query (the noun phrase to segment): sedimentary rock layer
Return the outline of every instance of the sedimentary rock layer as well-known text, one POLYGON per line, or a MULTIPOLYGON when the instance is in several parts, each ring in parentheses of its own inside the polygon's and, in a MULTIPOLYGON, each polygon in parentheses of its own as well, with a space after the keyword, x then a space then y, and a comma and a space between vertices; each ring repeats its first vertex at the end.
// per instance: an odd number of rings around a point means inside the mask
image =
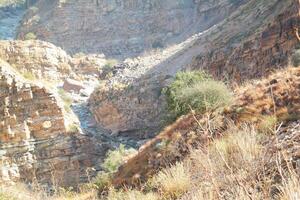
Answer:
POLYGON ((58 105, 54 95, 43 87, 29 83, 21 76, 8 64, 0 60, 0 162, 0 183, 11 183, 17 181, 23 181, 32 184, 38 183, 50 185, 75 186, 79 183, 87 181, 88 177, 95 175, 93 170, 89 171, 91 167, 95 167, 103 157, 107 149, 106 143, 100 143, 96 146, 92 138, 82 135, 77 132, 67 132, 65 126, 65 119, 61 109, 58 105), (94 156, 98 154, 103 156, 94 156))
POLYGON ((162 47, 179 42, 194 34, 202 31, 222 20, 238 7, 248 1, 244 0, 229 1, 225 0, 166 0, 162 1, 158 0, 150 0, 146 1, 142 0, 94 0, 90 1, 80 0, 69 0, 65 2, 57 0, 50 1, 40 0, 33 8, 29 10, 19 30, 19 38, 25 38, 27 33, 33 33, 40 39, 49 41, 72 53, 81 52, 97 53, 101 52, 108 56, 124 58, 138 55, 149 49, 162 47))

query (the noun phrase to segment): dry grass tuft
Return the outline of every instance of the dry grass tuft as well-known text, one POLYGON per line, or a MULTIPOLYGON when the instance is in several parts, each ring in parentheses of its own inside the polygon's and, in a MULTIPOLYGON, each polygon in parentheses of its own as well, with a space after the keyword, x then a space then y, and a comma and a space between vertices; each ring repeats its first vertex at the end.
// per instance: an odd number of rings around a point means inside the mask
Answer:
POLYGON ((279 186, 279 192, 280 190, 279 199, 282 200, 299 200, 300 198, 300 180, 298 175, 293 172, 291 172, 291 176, 284 180, 281 186, 279 186))
POLYGON ((176 163, 176 164, 170 167, 171 168, 164 169, 161 171, 153 178, 152 182, 153 186, 159 190, 166 198, 171 198, 173 199, 179 197, 190 189, 191 189, 191 175, 189 171, 189 168, 182 163, 176 163))
POLYGON ((161 198, 156 194, 151 192, 146 194, 140 191, 134 190, 121 191, 117 191, 113 189, 110 189, 110 190, 107 197, 104 197, 104 199, 109 200, 158 200, 161 198))

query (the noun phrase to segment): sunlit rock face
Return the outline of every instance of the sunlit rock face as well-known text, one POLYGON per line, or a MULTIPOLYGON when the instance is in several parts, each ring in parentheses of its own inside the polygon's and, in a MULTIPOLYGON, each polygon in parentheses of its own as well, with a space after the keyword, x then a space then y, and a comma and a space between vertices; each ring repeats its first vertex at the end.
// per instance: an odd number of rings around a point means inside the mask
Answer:
POLYGON ((56 0, 52 1, 41 0, 33 8, 29 10, 19 30, 18 38, 24 38, 28 33, 32 32, 40 39, 52 42, 57 45, 72 53, 80 52, 99 53, 101 52, 110 57, 124 58, 139 55, 146 50, 165 47, 171 44, 177 43, 196 33, 204 30, 222 20, 230 13, 239 6, 246 2, 246 0, 239 0, 234 3, 227 0, 163 0, 165 1, 157 0, 94 0, 90 1, 80 0, 69 0, 64 2, 56 0))
POLYGON ((75 186, 88 180, 86 170, 93 167, 103 159, 107 150, 106 144, 99 142, 96 148, 91 138, 79 134, 79 132, 67 132, 65 125, 65 117, 54 95, 49 91, 41 86, 29 83, 21 76, 19 76, 17 71, 5 62, 0 60, 0 183, 10 184, 14 182, 22 181, 32 184, 39 183, 43 185, 75 186))

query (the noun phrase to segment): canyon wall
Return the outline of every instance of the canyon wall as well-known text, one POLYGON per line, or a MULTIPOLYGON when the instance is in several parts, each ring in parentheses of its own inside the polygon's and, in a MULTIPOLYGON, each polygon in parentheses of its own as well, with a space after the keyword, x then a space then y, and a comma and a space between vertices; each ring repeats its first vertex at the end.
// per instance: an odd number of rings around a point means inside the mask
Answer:
POLYGON ((95 171, 88 172, 89 169, 96 166, 105 155, 107 148, 106 144, 100 142, 96 144, 92 138, 75 132, 67 132, 65 125, 65 118, 61 109, 58 105, 57 100, 51 92, 40 86, 27 82, 23 77, 18 75, 17 71, 7 63, 0 60, 0 163, 0 183, 10 183, 20 181, 32 184, 40 183, 44 185, 50 186, 54 185, 59 186, 77 186, 77 184, 87 181, 89 176, 95 175, 95 171))
POLYGON ((81 52, 90 53, 103 53, 110 57, 123 58, 140 55, 146 50, 164 47, 184 40, 196 33, 203 31, 221 21, 225 18, 232 12, 247 1, 243 0, 230 1, 226 0, 166 0, 162 1, 158 0, 127 0, 123 1, 117 0, 94 0, 90 1, 80 0, 73 0, 63 1, 55 0, 51 1, 41 0, 28 11, 19 29, 18 38, 26 38, 26 34, 33 33, 41 40, 49 41, 71 53, 81 52))
MULTIPOLYGON (((150 67, 140 61, 132 64, 125 63, 116 68, 116 74, 105 87, 97 89, 90 98, 90 107, 98 123, 114 132, 133 132, 140 133, 147 132, 153 133, 161 127, 161 123, 165 118, 166 114, 164 97, 161 92, 163 87, 169 84, 176 72, 180 70, 196 70, 203 69, 210 72, 215 77, 230 82, 242 82, 248 79, 257 78, 266 75, 271 71, 278 68, 287 66, 289 59, 299 42, 295 33, 294 28, 299 26, 299 0, 289 0, 283 1, 279 0, 261 1, 251 0, 234 12, 223 21, 203 33, 196 36, 181 49, 175 53, 163 59, 150 67), (142 71, 141 75, 133 77, 138 71, 142 71)), ((157 53, 163 54, 165 51, 157 53)))
MULTIPOLYGON (((216 77, 223 79, 228 78, 237 82, 242 82, 246 79, 253 78, 258 78, 264 76, 277 69, 288 65, 289 59, 294 50, 298 47, 299 41, 297 37, 295 29, 299 27, 300 23, 299 13, 300 9, 299 0, 292 1, 285 1, 281 8, 277 6, 283 3, 276 1, 269 8, 269 12, 273 12, 274 18, 270 21, 261 22, 261 26, 253 30, 247 30, 233 35, 231 29, 222 29, 222 25, 218 30, 220 33, 215 33, 209 37, 206 38, 209 44, 206 52, 200 52, 199 55, 195 56, 189 68, 193 70, 200 69, 204 69, 208 71, 216 77)), ((250 8, 255 10, 255 15, 248 14, 246 17, 250 17, 259 22, 259 18, 265 15, 261 7, 262 2, 254 6, 247 9, 243 12, 250 12, 250 8)), ((235 29, 236 25, 232 24, 232 28, 235 29)), ((203 41, 198 41, 199 45, 203 41)), ((244 18, 240 19, 242 23, 244 18)))

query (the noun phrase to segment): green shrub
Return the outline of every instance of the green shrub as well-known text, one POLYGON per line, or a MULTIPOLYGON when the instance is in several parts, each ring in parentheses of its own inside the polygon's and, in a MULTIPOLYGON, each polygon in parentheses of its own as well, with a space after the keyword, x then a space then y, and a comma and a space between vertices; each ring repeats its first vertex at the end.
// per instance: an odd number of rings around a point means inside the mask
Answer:
POLYGON ((292 56, 291 61, 293 66, 296 67, 300 66, 300 49, 296 50, 292 56))
POLYGON ((211 79, 211 76, 206 73, 202 71, 195 71, 191 72, 178 72, 175 77, 174 81, 167 87, 163 89, 163 93, 165 94, 168 106, 168 109, 173 117, 177 117, 181 115, 186 114, 187 110, 184 107, 185 104, 179 100, 179 97, 185 89, 190 87, 196 83, 211 79))
POLYGON ((276 128, 276 125, 278 120, 276 116, 270 115, 272 116, 262 116, 258 125, 258 131, 261 133, 268 133, 270 134, 274 132, 276 128))
POLYGON ((113 173, 117 171, 119 167, 119 166, 123 164, 125 160, 125 158, 131 154, 133 154, 137 151, 134 149, 126 149, 124 145, 121 144, 118 149, 117 149, 113 151, 109 151, 107 154, 107 156, 102 165, 103 169, 107 172, 109 173, 113 173))
POLYGON ((71 106, 73 102, 72 97, 63 89, 59 89, 58 92, 59 95, 64 104, 64 108, 66 112, 71 112, 71 106))
POLYGON ((25 35, 25 40, 33 40, 37 39, 37 36, 32 32, 30 32, 25 35))
POLYGON ((92 181, 92 183, 95 188, 100 191, 104 190, 105 188, 109 188, 111 184, 111 174, 110 174, 106 172, 100 172, 92 181))
POLYGON ((232 98, 231 92, 228 89, 222 82, 220 82, 212 80, 207 80, 209 81, 205 81, 197 83, 191 87, 190 88, 186 88, 178 98, 180 102, 182 102, 184 111, 188 112, 191 109, 201 113, 208 111, 213 111, 219 108, 223 107, 227 105, 231 102, 232 98))
POLYGON ((166 88, 163 91, 166 97, 168 108, 170 114, 173 119, 185 114, 189 113, 192 109, 196 111, 201 113, 207 111, 211 111, 229 104, 232 98, 231 92, 229 90, 222 82, 214 81, 211 76, 206 73, 202 71, 195 71, 191 72, 179 72, 176 76, 174 81, 166 88))
POLYGON ((29 71, 27 71, 23 73, 23 76, 24 78, 32 81, 36 79, 35 75, 31 72, 29 71))

